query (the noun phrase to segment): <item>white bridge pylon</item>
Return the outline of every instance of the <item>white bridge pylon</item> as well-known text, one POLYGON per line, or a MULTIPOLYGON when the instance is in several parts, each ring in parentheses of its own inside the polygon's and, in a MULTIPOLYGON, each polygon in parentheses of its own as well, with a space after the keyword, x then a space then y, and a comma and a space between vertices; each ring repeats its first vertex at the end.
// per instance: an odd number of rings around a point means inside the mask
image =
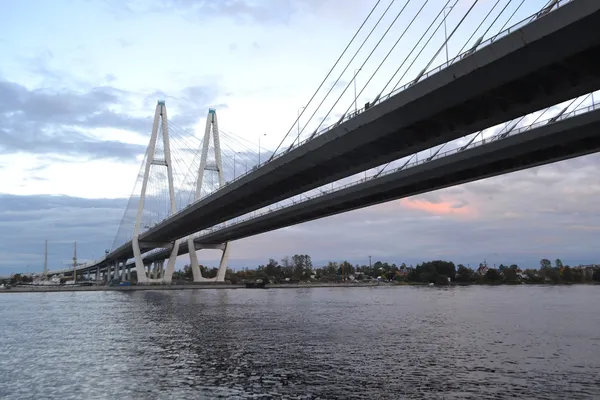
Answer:
POLYGON ((147 275, 140 247, 139 236, 150 170, 152 165, 163 166, 167 168, 167 173, 169 196, 169 203, 171 216, 177 211, 176 208, 172 166, 169 140, 168 121, 166 107, 164 101, 158 101, 155 113, 151 137, 147 152, 146 162, 140 197, 132 239, 132 244, 138 283, 145 283, 171 282, 179 247, 180 240, 176 240, 172 245, 171 252, 167 264, 167 270, 163 273, 155 271, 149 271, 147 275), (159 133, 159 127, 162 128, 162 137, 164 149, 164 159, 157 159, 155 151, 159 133))
MULTIPOLYGON (((191 235, 188 239, 188 246, 193 277, 194 282, 224 282, 227 266, 228 254, 230 246, 229 242, 213 245, 203 245, 194 243, 194 239, 191 235), (202 249, 218 249, 222 251, 222 254, 217 275, 215 278, 204 278, 201 272, 196 251, 202 249)), ((218 123, 215 109, 209 109, 207 118, 202 150, 195 193, 194 201, 199 200, 201 196, 201 191, 204 175, 206 171, 216 171, 218 175, 219 188, 223 186, 225 181, 223 173, 218 123), (210 138, 212 132, 213 142, 214 140, 215 165, 207 165, 210 138)))

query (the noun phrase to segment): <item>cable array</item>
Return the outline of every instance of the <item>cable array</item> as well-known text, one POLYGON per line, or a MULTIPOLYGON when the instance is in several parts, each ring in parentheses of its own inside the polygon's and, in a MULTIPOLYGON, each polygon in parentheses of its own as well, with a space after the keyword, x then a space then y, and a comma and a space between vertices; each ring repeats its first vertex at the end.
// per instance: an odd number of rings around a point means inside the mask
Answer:
POLYGON ((204 232, 206 233, 217 231, 229 226, 248 221, 263 215, 300 203, 305 200, 314 199, 347 187, 359 184, 371 179, 375 179, 385 175, 409 168, 458 152, 499 140, 503 139, 510 135, 521 134, 531 129, 545 124, 549 124, 600 108, 600 103, 594 103, 594 93, 590 93, 515 119, 444 144, 436 150, 431 149, 411 155, 384 165, 374 174, 363 177, 358 174, 336 182, 336 186, 329 184, 304 193, 300 199, 289 199, 252 212, 218 225, 204 232), (445 148, 444 153, 440 151, 445 148))
MULTIPOLYGON (((325 78, 282 139, 269 160, 290 150, 304 141, 312 139, 403 89, 469 55, 504 32, 506 27, 521 17, 518 12, 523 10, 524 1, 498 0, 491 2, 475 0, 447 0, 441 7, 428 1, 414 2, 407 0, 400 2, 393 0, 384 5, 377 1, 346 47, 328 72, 325 78), (323 83, 338 70, 337 77, 319 100, 317 95, 323 88, 323 83), (358 76, 370 72, 360 90, 356 90, 358 76), (301 126, 297 135, 288 140, 293 127, 297 125, 301 126), (368 99, 364 106, 358 110, 357 103, 368 99), (413 46, 407 40, 418 37, 413 46), (351 96, 350 87, 355 85, 355 93, 351 96), (338 92, 338 83, 346 84, 338 92), (390 60, 395 60, 394 65, 388 65, 390 60), (439 67, 429 70, 436 63, 439 67), (395 82, 389 93, 387 89, 395 82), (383 10, 379 10, 380 6, 386 6, 383 10)), ((542 8, 519 24, 525 24, 549 12, 560 2, 551 0, 542 8)))
MULTIPOLYGON (((244 138, 220 129, 222 168, 225 181, 231 181, 282 154, 281 149, 288 151, 301 144, 301 136, 309 140, 380 102, 384 99, 471 54, 484 44, 494 40, 515 19, 525 2, 521 1, 511 10, 514 0, 497 0, 493 2, 474 0, 446 0, 442 6, 426 0, 420 2, 392 0, 383 4, 378 0, 368 14, 274 151, 267 151, 244 138), (357 78, 360 73, 369 77, 357 92, 357 78), (295 125, 301 126, 297 135, 289 137, 295 125), (358 111, 357 102, 367 99, 365 107, 358 111), (331 76, 337 76, 331 85, 325 85, 331 76), (428 72, 429 68, 437 62, 440 66, 428 72), (349 88, 355 86, 355 93, 351 97, 349 88), (323 89, 326 93, 317 101, 318 95, 323 89), (385 95, 393 81, 395 83, 389 94, 385 95), (415 43, 406 42, 411 38, 418 38, 415 43), (306 112, 309 117, 299 123, 306 112), (326 123, 336 122, 323 129, 326 123), (349 79, 346 73, 354 71, 349 79)), ((169 121, 169 138, 176 208, 182 210, 194 201, 199 173, 203 173, 203 183, 199 194, 202 199, 220 188, 213 142, 209 143, 207 166, 203 171, 199 171, 203 138, 169 121)), ((256 211, 250 214, 259 214, 333 190, 358 177, 362 180, 373 179, 394 168, 404 168, 412 162, 437 157, 443 149, 464 147, 468 148, 476 139, 490 133, 502 135, 502 129, 508 134, 530 119, 531 115, 468 136, 429 150, 429 157, 420 152, 321 187, 256 211)), ((142 217, 142 232, 161 222, 171 214, 168 182, 165 165, 156 162, 150 168, 142 217)), ((145 163, 148 158, 146 153, 113 244, 114 249, 130 240, 139 202, 145 163)), ((523 24, 548 13, 558 2, 551 0, 523 24)), ((156 145, 155 158, 164 160, 163 133, 161 129, 156 145)), ((538 119, 552 110, 548 109, 533 117, 538 119)), ((563 105, 563 114, 572 104, 563 105)), ((247 215, 237 218, 233 222, 246 218, 247 215)))
MULTIPOLYGON (((203 137, 180 126, 172 121, 168 121, 168 131, 176 208, 179 212, 194 201, 201 159, 201 153, 203 145, 203 137)), ((156 163, 150 166, 141 221, 141 232, 148 230, 170 216, 170 199, 166 165, 161 164, 165 159, 162 125, 160 125, 155 150, 156 163)), ((256 167, 258 163, 258 146, 243 137, 224 130, 220 130, 221 159, 225 181, 230 181, 256 167)), ((140 200, 145 166, 149 155, 147 149, 134 185, 112 246, 112 251, 131 240, 140 200)), ((216 162, 214 139, 210 135, 209 151, 201 189, 201 198, 209 195, 220 189, 216 162)), ((262 156, 267 157, 272 153, 262 150, 262 156)))

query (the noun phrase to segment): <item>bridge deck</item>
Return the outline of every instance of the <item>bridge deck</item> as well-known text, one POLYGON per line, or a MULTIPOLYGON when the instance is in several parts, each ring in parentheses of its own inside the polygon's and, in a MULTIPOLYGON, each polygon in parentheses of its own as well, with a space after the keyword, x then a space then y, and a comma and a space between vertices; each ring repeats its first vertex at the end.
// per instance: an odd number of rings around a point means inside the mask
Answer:
POLYGON ((600 3, 596 0, 576 0, 509 34, 382 102, 308 142, 279 157, 208 196, 141 235, 140 241, 168 242, 336 180, 477 131, 600 88, 600 35, 592 34, 600 24, 600 3))
MULTIPOLYGON (((600 151, 600 105, 594 110, 550 124, 543 124, 533 129, 448 155, 373 179, 271 212, 198 237, 194 242, 204 244, 219 243, 230 241, 337 214, 360 208, 494 176, 529 168, 600 151)), ((147 260, 163 259, 169 256, 167 252, 157 252, 147 260)), ((181 243, 179 254, 188 253, 187 243, 181 243)))
MULTIPOLYGON (((600 88, 600 35, 594 34, 600 24, 600 2, 596 0, 576 0, 498 39, 492 43, 394 95, 382 102, 266 164, 195 203, 142 234, 140 240, 149 244, 144 249, 151 249, 157 243, 166 243, 339 179, 457 138, 600 88)), ((115 260, 131 258, 133 254, 130 241, 112 252, 107 259, 115 260)))

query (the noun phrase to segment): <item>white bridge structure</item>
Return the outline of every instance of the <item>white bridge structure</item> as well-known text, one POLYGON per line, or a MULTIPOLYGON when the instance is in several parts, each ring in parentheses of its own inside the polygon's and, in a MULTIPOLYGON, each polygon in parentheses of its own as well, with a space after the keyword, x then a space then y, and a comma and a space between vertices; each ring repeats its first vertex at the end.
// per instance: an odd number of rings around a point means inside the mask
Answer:
MULTIPOLYGON (((170 128, 165 101, 159 100, 156 106, 150 139, 142 169, 140 196, 132 196, 130 203, 138 197, 133 228, 130 238, 133 259, 125 258, 118 260, 106 261, 104 267, 90 268, 89 263, 77 265, 76 273, 84 272, 88 278, 92 273, 96 280, 110 281, 115 279, 127 281, 132 279, 132 270, 136 272, 138 284, 171 283, 175 269, 175 265, 181 242, 187 243, 189 249, 196 248, 188 253, 194 282, 224 282, 230 248, 230 242, 215 244, 194 244, 194 235, 167 243, 152 243, 141 241, 140 236, 143 228, 150 228, 144 220, 148 210, 148 201, 158 195, 156 187, 152 188, 152 172, 158 173, 159 178, 166 179, 167 187, 162 190, 166 196, 168 212, 163 216, 167 217, 181 210, 183 204, 177 204, 174 166, 178 163, 172 157, 170 128), (203 249, 216 249, 222 252, 216 277, 208 278, 203 276, 196 251, 203 249), (168 250, 169 256, 163 259, 150 262, 143 260, 148 248, 158 252, 168 250)), ((201 145, 198 168, 196 174, 192 174, 195 179, 192 196, 188 198, 186 205, 201 198, 204 181, 208 174, 217 173, 217 184, 212 190, 221 188, 225 183, 221 143, 216 110, 211 108, 208 113, 204 135, 201 145), (209 149, 214 153, 214 160, 209 160, 209 149)), ((45 271, 44 275, 70 274, 75 270, 69 268, 61 270, 45 271)), ((127 219, 125 215, 120 226, 126 229, 127 219)), ((102 264, 105 260, 91 262, 93 264, 102 264)))
MULTIPOLYGON (((600 0, 550 0, 542 9, 510 26, 515 13, 507 0, 502 8, 499 2, 468 1, 469 7, 456 7, 458 0, 445 12, 451 0, 421 15, 425 2, 406 20, 431 19, 431 23, 409 24, 357 94, 343 97, 350 85, 356 86, 356 75, 343 77, 348 83, 329 111, 320 108, 335 87, 335 83, 318 106, 310 106, 317 93, 329 79, 333 67, 274 152, 260 162, 260 140, 258 148, 258 163, 246 163, 255 156, 254 145, 239 152, 243 140, 219 129, 215 109, 209 110, 201 146, 190 143, 190 135, 167 118, 165 101, 157 102, 150 141, 138 180, 142 187, 131 197, 113 245, 104 258, 75 268, 76 273, 94 274, 97 280, 130 279, 134 270, 139 283, 172 283, 177 255, 189 254, 194 282, 224 281, 231 241, 272 230, 411 195, 600 151, 600 112, 593 93, 600 89, 600 35, 592 34, 600 23, 600 0), (384 77, 385 86, 371 89, 374 75, 387 73, 380 68, 402 38, 420 38, 415 44, 403 42, 405 50, 412 47, 391 77, 384 77), (222 252, 216 278, 203 277, 196 251, 214 248, 222 252), (236 175, 236 154, 244 154, 246 173, 236 175), (455 33, 459 28, 474 29, 466 43, 455 33), (228 145, 224 138, 238 142, 225 158, 220 145, 228 145), (460 50, 451 58, 448 54, 449 40, 460 50), (451 16, 449 36, 439 30, 451 16), (369 101, 358 110, 357 96, 369 101), (324 127, 334 111, 337 122, 324 127), (470 17, 477 19, 470 27, 462 23, 470 17), (199 148, 191 163, 183 160, 199 148), (439 67, 428 68, 441 60, 439 67)), ((382 40, 378 40, 358 71, 365 75, 369 59, 382 40)), ((364 41, 337 80, 358 65, 351 65, 364 41)), ((69 269, 49 273, 74 273, 69 269)))
MULTIPOLYGON (((132 238, 132 247, 138 283, 171 283, 181 239, 165 244, 144 243, 154 248, 167 248, 171 250, 168 259, 155 261, 151 264, 144 263, 142 248, 139 238, 151 167, 156 166, 166 169, 168 188, 169 214, 175 214, 177 210, 173 172, 173 166, 169 138, 169 126, 165 101, 158 101, 156 108, 150 141, 148 148, 141 190, 132 238), (163 145, 163 154, 157 154, 157 144, 160 140, 163 145)), ((219 188, 223 186, 225 182, 224 178, 217 115, 215 109, 210 109, 208 113, 193 201, 200 200, 202 186, 205 172, 210 171, 217 172, 219 188), (211 164, 207 161, 211 136, 214 144, 215 163, 211 164)), ((204 248, 219 249, 222 253, 217 276, 213 278, 206 278, 202 276, 196 250, 189 253, 194 282, 224 281, 228 258, 229 242, 220 244, 204 246, 204 248)), ((130 273, 130 268, 126 265, 127 260, 114 263, 115 278, 119 278, 119 274, 130 273)), ((193 237, 187 239, 189 248, 194 248, 193 237)))

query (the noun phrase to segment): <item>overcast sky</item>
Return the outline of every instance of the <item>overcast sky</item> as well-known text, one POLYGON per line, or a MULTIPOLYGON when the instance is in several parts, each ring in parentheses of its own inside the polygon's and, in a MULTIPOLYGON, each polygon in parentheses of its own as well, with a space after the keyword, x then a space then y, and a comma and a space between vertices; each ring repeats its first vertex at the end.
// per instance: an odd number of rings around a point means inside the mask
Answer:
MULTIPOLYGON (((156 100, 166 100, 169 116, 177 127, 201 137, 208 107, 216 108, 221 128, 231 136, 223 136, 224 148, 242 152, 243 161, 256 162, 259 135, 264 155, 275 149, 376 1, 370 0, 24 0, 5 3, 0 18, 0 112, 4 118, 0 131, 0 275, 18 271, 39 271, 43 265, 43 241, 49 239, 49 268, 57 268, 71 260, 73 241, 77 240, 79 260, 99 259, 113 244, 148 143, 156 100)), ((537 267, 539 258, 558 258, 569 264, 600 262, 600 156, 594 155, 381 205, 234 242, 230 258, 232 267, 250 266, 297 253, 310 254, 317 264, 345 258, 357 263, 379 260, 412 263, 437 258, 474 265, 486 258, 490 264, 511 263, 537 267)), ((396 1, 368 43, 336 84, 342 66, 326 82, 319 98, 331 87, 333 92, 301 136, 306 137, 324 119, 323 127, 339 118, 348 108, 353 109, 354 89, 351 78, 406 1, 396 1), (327 111, 346 86, 347 90, 329 116, 327 111)), ((385 85, 446 1, 429 0, 387 61, 356 100, 359 108, 383 90, 390 91, 401 75, 385 85)), ((368 62, 357 73, 358 93, 424 3, 412 0, 368 62)), ((449 56, 455 56, 496 1, 480 0, 450 41, 449 56)), ((413 79, 439 49, 430 69, 446 60, 443 28, 437 32, 421 58, 416 61, 402 82, 413 79)), ((540 9, 546 1, 530 0, 515 12, 507 27, 540 9)), ((446 30, 449 35, 473 1, 462 0, 450 14, 446 30)), ((356 48, 390 2, 382 0, 352 49, 356 48)), ((520 2, 513 1, 485 36, 500 30, 520 2)), ((499 0, 474 42, 509 0, 499 0)), ((215 264, 217 251, 201 251, 198 256, 206 263, 215 264)), ((309 108, 300 121, 307 121, 314 108, 309 108)), ((233 166, 230 153, 225 161, 226 168, 233 166)), ((237 160, 238 173, 246 167, 237 160)))

